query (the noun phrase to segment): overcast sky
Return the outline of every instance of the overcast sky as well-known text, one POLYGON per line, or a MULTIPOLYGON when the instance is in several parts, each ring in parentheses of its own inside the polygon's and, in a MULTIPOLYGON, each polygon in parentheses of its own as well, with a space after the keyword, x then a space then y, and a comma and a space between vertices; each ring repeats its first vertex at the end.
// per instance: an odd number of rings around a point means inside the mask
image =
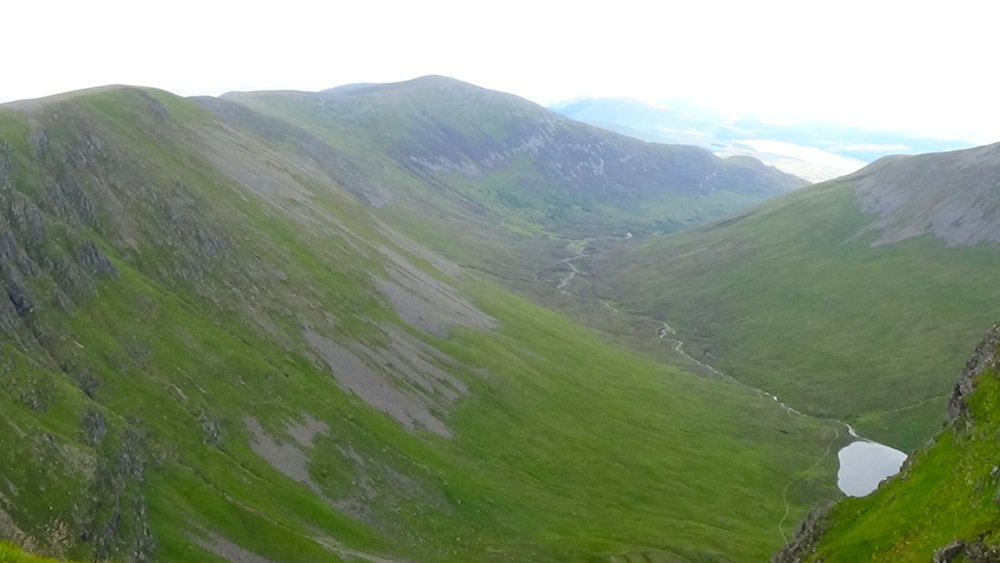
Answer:
POLYGON ((813 119, 980 143, 1000 141, 1000 79, 998 66, 1000 11, 987 1, 830 1, 642 2, 622 0, 607 2, 520 1, 486 2, 430 0, 259 1, 5 0, 1 7, 0 102, 115 82, 154 86, 185 95, 216 94, 239 89, 322 89, 345 83, 398 81, 426 74, 443 74, 547 103, 582 96, 624 96, 645 100, 688 99, 735 116, 745 114, 784 120, 813 119))

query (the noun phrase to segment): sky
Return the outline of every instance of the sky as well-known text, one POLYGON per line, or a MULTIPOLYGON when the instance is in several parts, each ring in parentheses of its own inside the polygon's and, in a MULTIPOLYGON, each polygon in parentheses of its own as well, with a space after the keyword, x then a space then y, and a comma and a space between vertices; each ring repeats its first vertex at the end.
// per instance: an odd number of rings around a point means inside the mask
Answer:
POLYGON ((937 2, 881 0, 795 1, 659 1, 567 2, 559 0, 451 1, 443 0, 263 1, 5 0, 1 8, 0 102, 36 97, 87 87, 115 83, 154 86, 184 95, 215 95, 234 90, 277 89, 319 90, 351 82, 393 82, 428 74, 440 74, 513 93, 543 104, 579 97, 628 97, 646 101, 685 99, 730 115, 789 121, 810 120, 980 143, 1000 141, 1000 75, 996 72, 998 8, 992 2, 959 0, 937 2))

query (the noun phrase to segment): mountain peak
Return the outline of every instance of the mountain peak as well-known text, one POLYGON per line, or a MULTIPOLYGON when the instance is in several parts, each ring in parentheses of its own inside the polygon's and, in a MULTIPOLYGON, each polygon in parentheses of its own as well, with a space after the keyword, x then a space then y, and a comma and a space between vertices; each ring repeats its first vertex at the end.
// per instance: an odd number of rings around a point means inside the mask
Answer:
POLYGON ((403 81, 383 83, 359 83, 343 85, 321 91, 325 94, 350 95, 362 95, 388 91, 438 90, 453 91, 478 91, 485 92, 490 90, 456 79, 441 75, 426 75, 403 81))
POLYGON ((31 111, 57 104, 113 94, 130 93, 145 95, 155 92, 174 96, 164 91, 149 87, 120 84, 111 84, 67 92, 39 98, 20 100, 0 104, 1 107, 25 111, 31 111))

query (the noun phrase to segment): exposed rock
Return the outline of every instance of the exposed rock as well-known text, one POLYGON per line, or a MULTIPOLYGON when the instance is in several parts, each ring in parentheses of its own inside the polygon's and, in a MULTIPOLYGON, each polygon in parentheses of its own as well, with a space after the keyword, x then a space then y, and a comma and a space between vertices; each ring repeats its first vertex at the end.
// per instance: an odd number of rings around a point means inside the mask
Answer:
POLYGON ((981 538, 973 541, 967 542, 956 540, 940 548, 934 553, 932 563, 948 563, 960 561, 967 563, 997 563, 1000 559, 1000 550, 994 548, 988 547, 982 543, 981 538))
MULTIPOLYGON (((291 479, 306 486, 321 498, 326 498, 325 494, 312 479, 308 471, 309 460, 305 453, 298 447, 291 443, 281 443, 270 436, 263 428, 257 420, 252 417, 248 417, 243 420, 246 428, 252 433, 254 438, 250 445, 252 450, 276 469, 291 479)), ((304 425, 289 424, 288 430, 296 441, 305 447, 312 448, 312 440, 315 434, 326 431, 327 426, 308 417, 304 425)))
POLYGON ((489 330, 496 327, 496 321, 478 308, 467 298, 452 287, 436 279, 418 268, 408 264, 403 258, 388 251, 384 251, 401 267, 386 267, 390 280, 374 277, 374 287, 389 300, 399 317, 412 326, 440 337, 447 337, 449 326, 458 326, 481 330, 489 330))
MULTIPOLYGON (((137 197, 139 193, 149 200, 141 203, 147 207, 144 218, 132 217, 118 218, 121 240, 134 252, 145 242, 154 242, 164 253, 156 260, 146 264, 148 273, 173 282, 178 280, 190 283, 208 299, 214 297, 204 283, 207 276, 229 266, 231 242, 227 234, 218 222, 207 214, 211 206, 194 190, 178 180, 169 186, 138 185, 122 197, 137 197)), ((88 269, 114 277, 113 264, 101 254, 99 247, 84 244, 77 251, 88 269)), ((106 235, 105 241, 115 237, 106 235)))
POLYGON ((934 554, 932 561, 934 563, 948 563, 954 560, 964 551, 965 545, 964 543, 956 540, 937 550, 934 554))
POLYGON ((302 446, 308 448, 312 448, 314 439, 318 435, 326 432, 329 428, 327 424, 317 420, 306 414, 302 424, 290 422, 285 430, 302 446))
POLYGON ((107 426, 103 415, 97 409, 87 409, 81 417, 81 427, 84 433, 86 442, 89 446, 94 447, 98 445, 104 438, 107 432, 107 426))
POLYGON ((12 275, 8 279, 4 285, 9 299, 19 317, 25 318, 37 308, 36 303, 26 286, 20 278, 12 275))
POLYGON ((10 225, 11 230, 21 239, 26 246, 32 249, 40 249, 45 241, 45 228, 43 214, 32 201, 19 192, 12 192, 0 199, 3 203, 2 210, 10 225))
POLYGON ((400 328, 390 324, 384 324, 379 326, 388 340, 384 346, 369 346, 357 341, 346 346, 309 329, 304 330, 303 335, 314 351, 326 361, 332 374, 342 388, 352 392, 365 402, 395 419, 408 429, 425 429, 448 438, 452 435, 442 418, 452 403, 470 392, 465 383, 448 372, 445 368, 473 371, 435 348, 414 337, 400 328))
POLYGON ((36 371, 11 369, 10 363, 6 365, 0 365, 0 381, 0 392, 36 412, 43 412, 53 403, 58 394, 58 388, 51 374, 36 371))
POLYGON ((771 563, 800 563, 815 550, 817 543, 824 532, 827 524, 826 517, 835 504, 831 499, 820 502, 806 517, 799 526, 790 542, 779 550, 771 559, 771 563))
MULTIPOLYGON (((91 278, 74 262, 65 258, 56 258, 51 269, 51 274, 60 289, 77 304, 83 304, 85 300, 95 293, 96 287, 91 278)), ((64 309, 68 304, 62 303, 64 309)))
POLYGON ((967 400, 975 388, 976 378, 984 371, 997 365, 996 351, 1000 343, 1000 323, 996 323, 977 346, 964 368, 949 400, 947 407, 947 423, 957 428, 972 429, 973 421, 967 407, 967 400))
POLYGON ((222 426, 217 418, 208 412, 202 412, 199 417, 199 421, 203 432, 203 443, 218 447, 222 444, 222 426))
MULTIPOLYGON (((0 282, 0 334, 8 335, 12 335, 16 333, 16 329, 20 326, 20 318, 14 305, 4 290, 3 284, 0 282)), ((0 267, 2 267, 2 262, 0 262, 0 267)))
POLYGON ((62 181, 53 184, 49 191, 52 195, 53 212, 57 217, 72 224, 80 224, 99 229, 96 205, 80 186, 74 178, 68 177, 62 181))
POLYGON ((985 546, 980 539, 965 546, 964 555, 966 559, 967 563, 997 563, 1000 559, 1000 549, 985 546))
POLYGON ((101 456, 91 494, 94 504, 91 524, 85 535, 93 541, 93 555, 95 560, 153 561, 155 553, 155 540, 148 522, 147 507, 141 493, 149 454, 147 433, 139 426, 129 422, 121 432, 119 446, 101 456))
POLYGON ((203 532, 206 537, 192 536, 192 540, 198 545, 204 549, 222 558, 234 563, 272 563, 271 560, 265 558, 243 548, 226 538, 217 534, 208 532, 203 532))
POLYGON ((0 141, 0 189, 3 189, 9 186, 9 179, 14 166, 13 157, 13 153, 11 145, 5 141, 0 141))
POLYGON ((93 241, 88 240, 77 246, 76 252, 77 258, 85 270, 95 275, 102 275, 111 278, 118 278, 118 271, 110 261, 101 251, 93 241))

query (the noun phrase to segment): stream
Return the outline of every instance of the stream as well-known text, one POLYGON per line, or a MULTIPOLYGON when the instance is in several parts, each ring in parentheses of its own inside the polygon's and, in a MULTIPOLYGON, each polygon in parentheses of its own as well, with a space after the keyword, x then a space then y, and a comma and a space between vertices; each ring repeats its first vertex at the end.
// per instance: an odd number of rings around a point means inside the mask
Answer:
MULTIPOLYGON (((898 473, 907 456, 904 452, 859 436, 850 424, 837 420, 831 421, 843 425, 854 441, 838 450, 838 465, 837 488, 847 496, 862 497, 874 491, 882 481, 898 473)), ((691 355, 684 349, 686 344, 666 321, 656 320, 660 325, 656 330, 656 338, 670 342, 672 350, 691 363, 728 382, 747 388, 759 396, 772 400, 789 414, 806 416, 801 412, 781 401, 778 396, 752 385, 739 381, 711 365, 691 355)), ((559 261, 570 269, 558 278, 556 288, 563 294, 576 296, 566 288, 582 271, 573 263, 589 256, 587 250, 592 239, 585 239, 576 253, 559 261)), ((601 304, 613 313, 620 313, 609 301, 602 299, 601 304)), ((630 232, 622 240, 631 239, 630 232)))
MULTIPOLYGON (((875 490, 882 481, 898 473, 907 456, 905 453, 880 443, 859 436, 851 425, 841 421, 833 421, 844 426, 854 441, 840 449, 838 453, 839 467, 837 481, 838 489, 847 496, 858 497, 866 496, 875 490)), ((783 408, 787 413, 805 416, 800 412, 784 403, 775 395, 747 383, 741 382, 710 365, 692 356, 684 350, 684 341, 678 338, 675 331, 665 322, 660 321, 662 326, 657 330, 657 338, 671 340, 673 350, 691 362, 727 381, 748 388, 760 396, 771 399, 783 408)))

